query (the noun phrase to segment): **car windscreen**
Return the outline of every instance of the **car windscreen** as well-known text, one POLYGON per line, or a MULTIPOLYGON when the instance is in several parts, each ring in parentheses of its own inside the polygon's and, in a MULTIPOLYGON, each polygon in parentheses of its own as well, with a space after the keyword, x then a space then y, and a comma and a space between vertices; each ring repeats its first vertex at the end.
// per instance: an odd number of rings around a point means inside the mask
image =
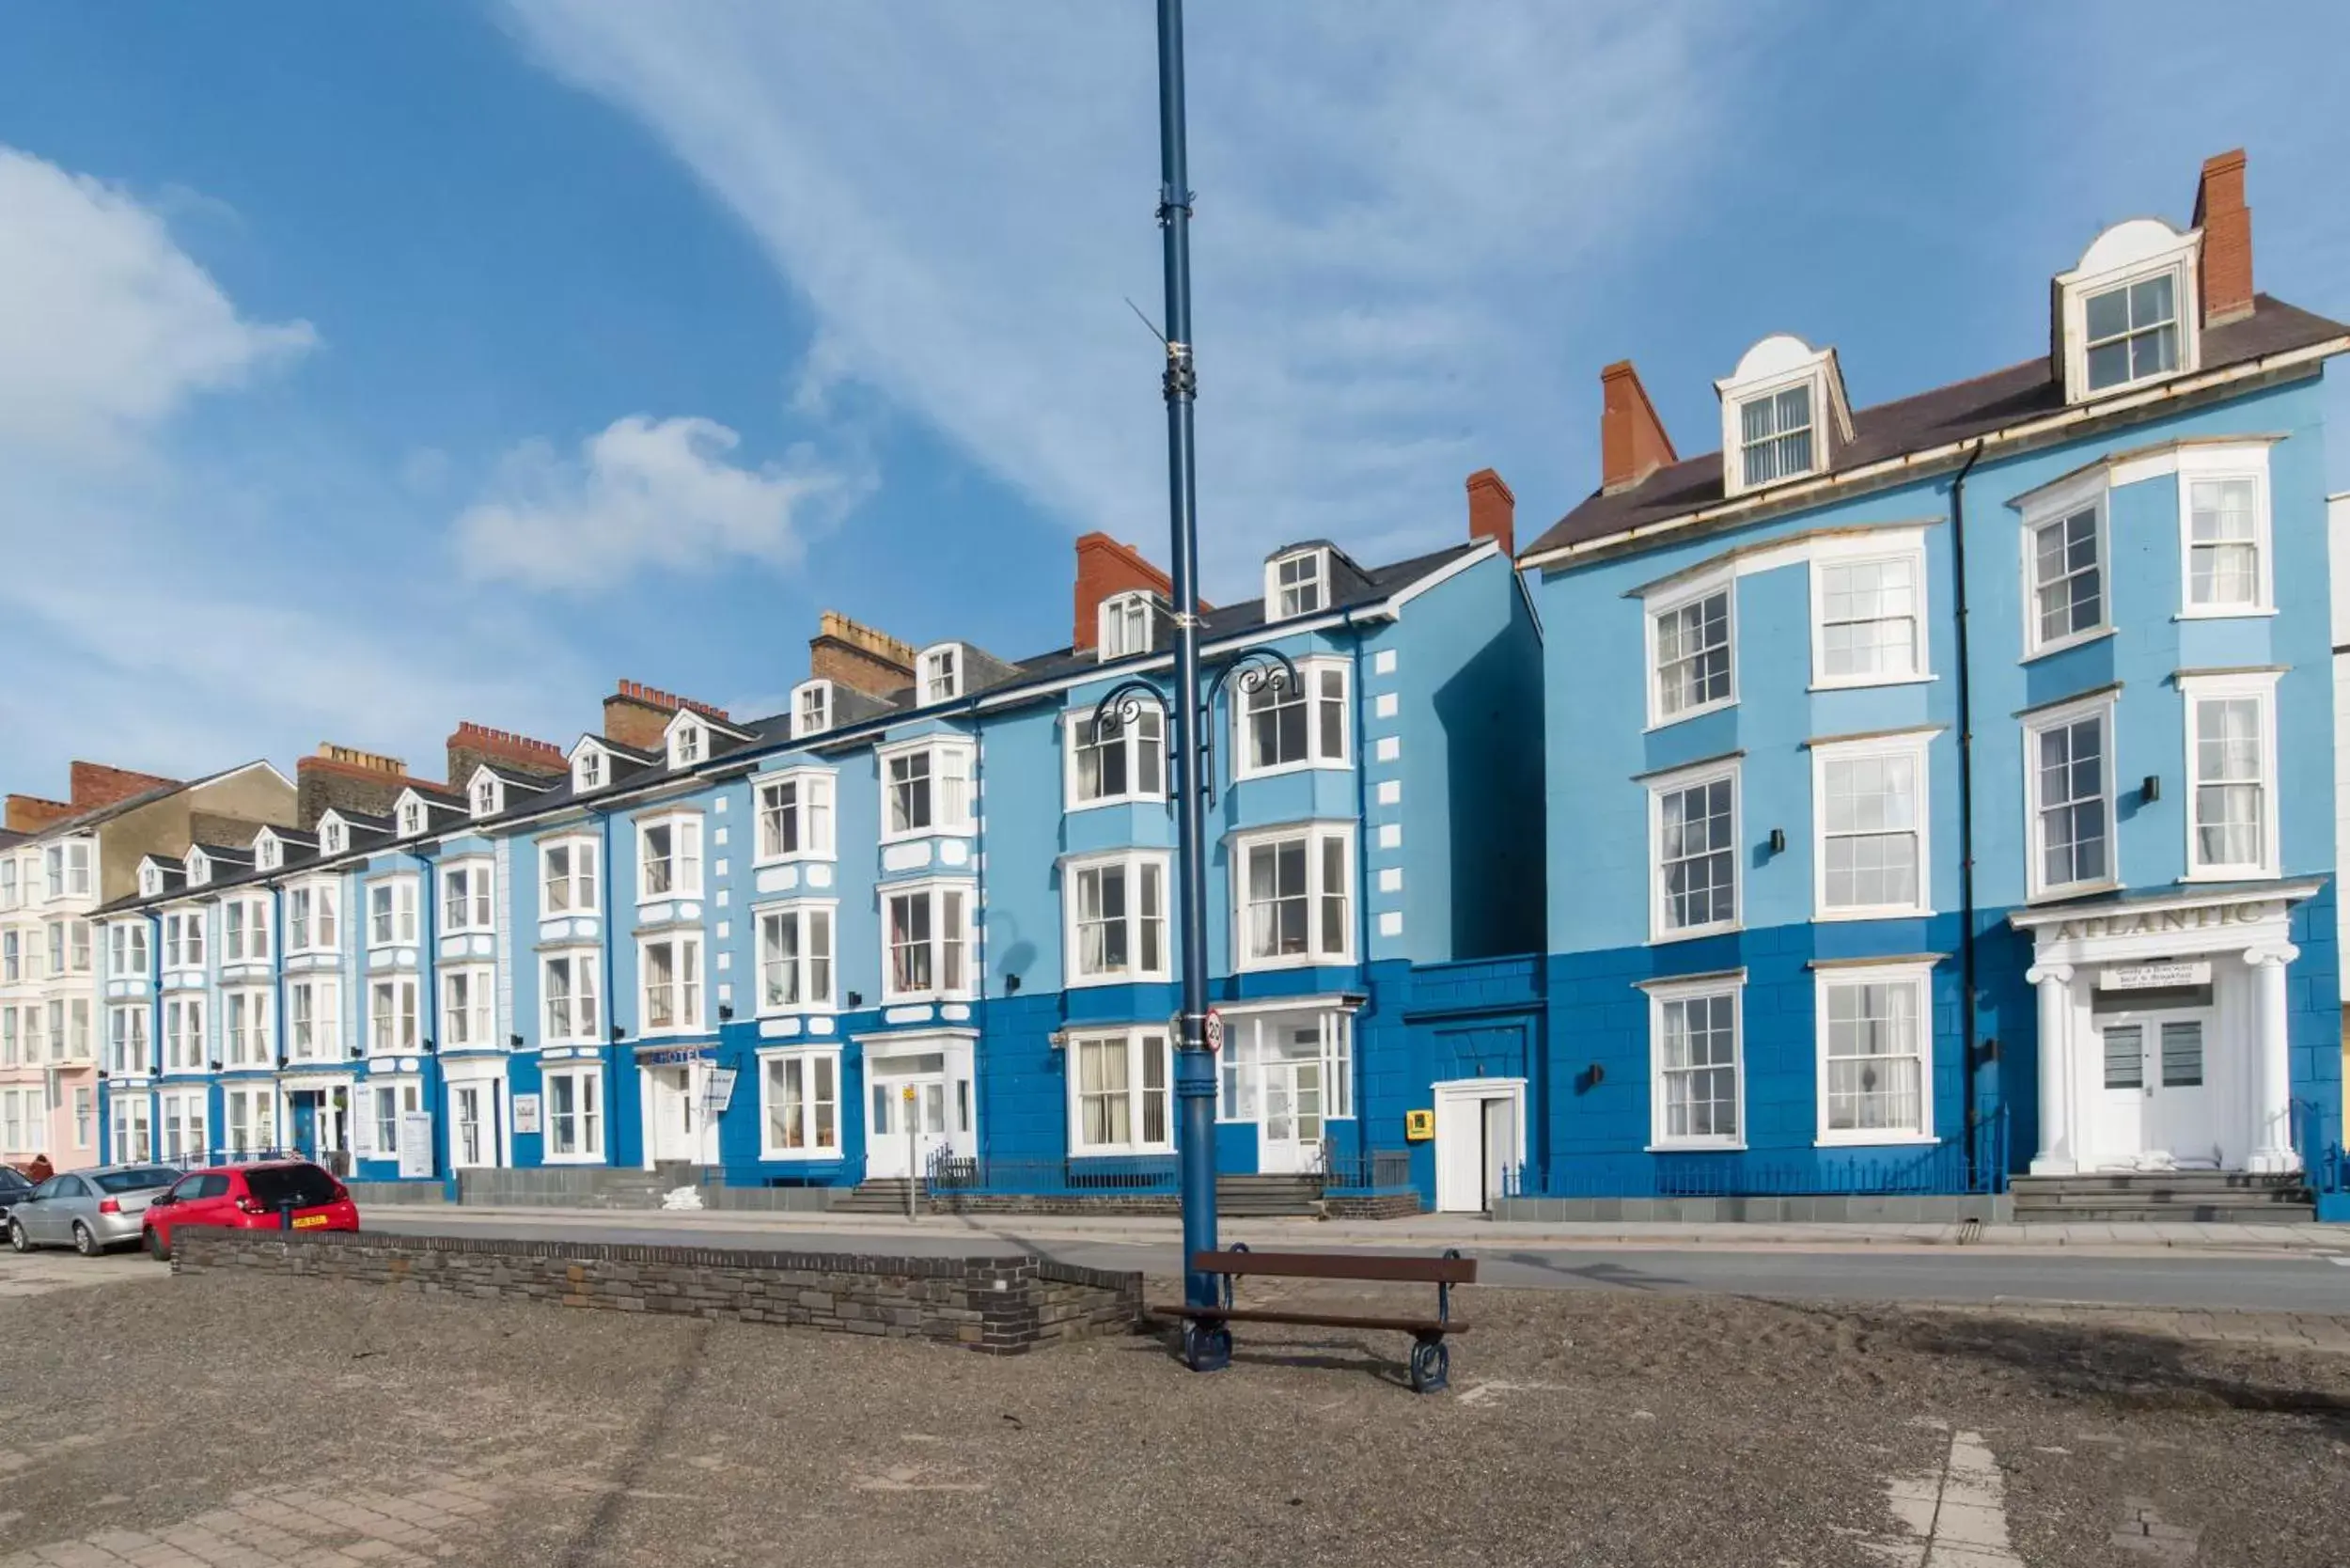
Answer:
POLYGON ((177 1180, 180 1173, 168 1168, 137 1168, 95 1173, 91 1177, 105 1193, 120 1194, 154 1187, 167 1186, 177 1180))
POLYGON ((15 1196, 30 1190, 34 1184, 12 1169, 0 1168, 0 1196, 15 1196))
POLYGON ((289 1201, 301 1208, 321 1206, 337 1201, 336 1182, 326 1171, 316 1166, 303 1165, 249 1168, 244 1173, 246 1185, 253 1200, 266 1209, 274 1209, 289 1201))

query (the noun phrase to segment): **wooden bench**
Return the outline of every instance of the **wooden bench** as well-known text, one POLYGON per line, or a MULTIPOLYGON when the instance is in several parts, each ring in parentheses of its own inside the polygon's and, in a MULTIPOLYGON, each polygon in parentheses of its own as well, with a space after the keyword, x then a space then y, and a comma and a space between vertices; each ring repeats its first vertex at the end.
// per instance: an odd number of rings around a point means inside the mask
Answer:
POLYGON ((1250 1322, 1397 1331, 1414 1336, 1409 1363, 1410 1381, 1415 1392, 1431 1393, 1448 1387, 1449 1356, 1445 1336, 1465 1332, 1469 1325, 1451 1317, 1449 1299, 1453 1286, 1475 1283, 1478 1263, 1450 1248, 1440 1257, 1367 1253, 1252 1252, 1242 1243, 1227 1250, 1192 1253, 1190 1270, 1221 1278, 1223 1299, 1221 1305, 1202 1309, 1185 1304, 1152 1304, 1148 1309, 1152 1315, 1185 1322, 1184 1356, 1194 1371, 1214 1371, 1229 1365, 1231 1346, 1230 1322, 1250 1322), (1434 1316, 1373 1315, 1236 1307, 1233 1281, 1245 1276, 1367 1282, 1434 1284, 1437 1294, 1434 1316))

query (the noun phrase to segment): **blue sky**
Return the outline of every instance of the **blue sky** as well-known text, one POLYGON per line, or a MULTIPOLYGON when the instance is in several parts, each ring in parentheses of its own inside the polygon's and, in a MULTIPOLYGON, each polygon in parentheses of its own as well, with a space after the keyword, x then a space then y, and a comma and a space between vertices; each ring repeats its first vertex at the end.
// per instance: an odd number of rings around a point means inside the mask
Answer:
MULTIPOLYGON (((0 10, 0 787, 55 794, 70 756, 186 774, 264 754, 285 764, 323 738, 400 752, 429 771, 446 730, 468 718, 570 742, 622 676, 754 712, 780 705, 822 607, 837 607, 918 643, 956 635, 1014 657, 1066 642, 1073 536, 1101 526, 1165 557, 1158 352, 1123 302, 1157 311, 1153 27, 1149 0, 456 4, 83 7, 47 0, 0 10)), ((1192 1, 1190 24, 1204 554, 1212 597, 1253 597, 1256 560, 1281 541, 1323 535, 1386 559, 1459 536, 1464 475, 1491 463, 1518 492, 1524 538, 1595 484, 1599 366, 1631 355, 1684 453, 1716 444, 1713 382, 1773 330, 1836 345, 1861 404, 1998 368, 2044 349, 2047 285, 2107 223, 2147 212, 2185 225, 2201 158, 2248 146, 2259 287, 2350 319, 2350 116, 2337 88, 2350 7, 2138 4, 1919 6, 1192 1)), ((2350 436, 2331 469, 2350 488, 2350 436)))

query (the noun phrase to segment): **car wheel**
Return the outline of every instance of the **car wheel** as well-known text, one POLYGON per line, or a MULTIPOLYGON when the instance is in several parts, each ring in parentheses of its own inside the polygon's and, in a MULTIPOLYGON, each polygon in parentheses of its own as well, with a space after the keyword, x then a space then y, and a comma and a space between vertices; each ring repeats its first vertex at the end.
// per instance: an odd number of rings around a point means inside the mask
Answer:
POLYGON ((96 1257, 104 1249, 94 1235, 84 1222, 76 1221, 73 1226, 72 1238, 75 1250, 84 1257, 96 1257))
POLYGON ((157 1230, 150 1227, 145 1231, 146 1250, 158 1262, 168 1262, 170 1258, 170 1248, 157 1230))
POLYGON ((31 1239, 21 1222, 11 1218, 8 1228, 8 1240, 13 1249, 20 1253, 28 1253, 34 1249, 31 1239))

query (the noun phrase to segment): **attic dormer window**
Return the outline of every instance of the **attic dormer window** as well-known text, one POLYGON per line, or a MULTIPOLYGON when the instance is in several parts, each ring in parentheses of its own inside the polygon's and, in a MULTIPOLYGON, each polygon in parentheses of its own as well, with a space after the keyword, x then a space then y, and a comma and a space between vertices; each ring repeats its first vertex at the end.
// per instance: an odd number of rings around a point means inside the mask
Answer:
POLYGON ((2179 366, 2178 277, 2167 270, 2158 275, 2085 295, 2084 307, 2089 389, 2099 391, 2175 371, 2179 366))
POLYGON ((574 789, 580 792, 603 788, 605 777, 605 757, 601 751, 588 750, 580 753, 574 760, 574 789))
POLYGON ((162 873, 152 866, 143 869, 141 875, 141 891, 144 896, 153 897, 162 891, 162 873))
POLYGON ((256 865, 258 870, 276 870, 280 864, 281 853, 278 841, 273 838, 263 838, 256 842, 256 865))
POLYGON ((331 855, 342 853, 346 847, 346 837, 343 825, 338 823, 327 823, 321 826, 321 846, 322 854, 331 855))
POLYGON ((830 729, 832 724, 832 687, 830 682, 807 682, 798 689, 793 702, 792 733, 795 739, 817 734, 830 729))
POLYGON ((925 652, 921 658, 922 687, 920 700, 925 705, 954 699, 962 694, 960 649, 947 647, 925 652))
POLYGON ((1148 651, 1152 647, 1152 606, 1149 596, 1139 591, 1114 596, 1101 604, 1097 637, 1100 657, 1105 661, 1148 651))
POLYGON ((1754 487, 1808 474, 1814 469, 1814 428, 1812 386, 1808 383, 1748 400, 1740 405, 1741 461, 1745 485, 1754 487))
POLYGON ((411 837, 420 834, 424 828, 425 810, 421 803, 411 801, 400 806, 399 821, 400 833, 403 837, 411 837))
POLYGON ((1285 619, 1320 612, 1327 602, 1326 552, 1310 549, 1279 557, 1271 566, 1268 600, 1274 609, 1273 619, 1285 619))
POLYGON ((699 724, 686 723, 678 727, 671 738, 671 763, 673 767, 690 767, 702 760, 706 753, 706 731, 699 724))
POLYGON ((494 777, 486 776, 475 781, 472 793, 472 809, 474 817, 480 818, 494 815, 498 808, 498 785, 494 777))
POLYGON ((185 864, 187 884, 191 886, 204 886, 209 880, 209 860, 199 853, 191 853, 185 864))

